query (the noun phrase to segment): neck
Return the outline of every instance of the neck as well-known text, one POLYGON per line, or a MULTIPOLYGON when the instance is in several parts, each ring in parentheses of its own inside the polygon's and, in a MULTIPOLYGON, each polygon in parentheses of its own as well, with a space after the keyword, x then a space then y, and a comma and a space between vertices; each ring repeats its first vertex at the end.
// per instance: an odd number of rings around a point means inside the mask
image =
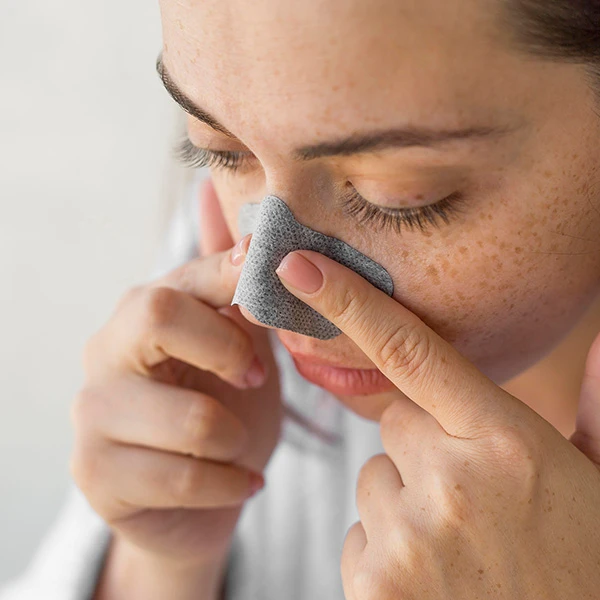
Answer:
POLYGON ((575 431, 575 423, 581 386, 587 354, 593 341, 600 331, 600 295, 570 333, 550 354, 528 370, 501 386, 504 389, 521 400, 551 424, 567 438, 575 431))

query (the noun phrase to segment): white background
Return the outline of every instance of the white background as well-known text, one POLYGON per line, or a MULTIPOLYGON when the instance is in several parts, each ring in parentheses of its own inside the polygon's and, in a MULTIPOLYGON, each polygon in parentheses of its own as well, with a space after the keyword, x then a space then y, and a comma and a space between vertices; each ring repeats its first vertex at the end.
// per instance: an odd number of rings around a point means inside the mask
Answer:
POLYGON ((165 218, 165 193, 176 108, 163 89, 153 67, 161 46, 158 3, 139 0, 90 2, 70 0, 10 0, 0 5, 0 310, 0 388, 2 395, 0 415, 0 582, 21 571, 61 506, 69 477, 68 462, 72 441, 69 407, 82 382, 81 351, 86 339, 108 319, 118 298, 130 286, 145 279, 151 269, 165 218))

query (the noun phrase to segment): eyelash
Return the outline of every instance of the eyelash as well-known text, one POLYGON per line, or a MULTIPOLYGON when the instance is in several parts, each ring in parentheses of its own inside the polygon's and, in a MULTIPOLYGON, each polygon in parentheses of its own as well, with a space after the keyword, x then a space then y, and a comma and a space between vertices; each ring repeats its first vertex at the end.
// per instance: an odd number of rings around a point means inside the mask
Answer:
POLYGON ((202 149, 194 146, 187 135, 174 145, 173 152, 177 160, 182 163, 185 167, 194 168, 221 168, 233 172, 237 171, 249 158, 242 153, 230 151, 217 151, 202 149))
MULTIPOLYGON (((451 217, 462 212, 462 204, 465 196, 460 192, 455 192, 433 204, 420 207, 402 208, 385 208, 376 206, 365 199, 352 185, 348 183, 349 189, 343 199, 343 209, 349 215, 357 219, 360 224, 370 225, 380 230, 392 230, 401 235, 402 225, 411 231, 417 228, 422 232, 426 231, 432 226, 437 228, 441 226, 440 219, 446 224, 450 223, 451 217)), ((173 149, 175 156, 185 167, 196 168, 218 168, 233 172, 238 171, 248 160, 248 156, 238 152, 228 151, 215 151, 198 148, 190 140, 187 135, 176 143, 173 149)))
POLYGON ((349 183, 350 189, 343 199, 345 212, 358 220, 360 224, 368 224, 380 230, 392 230, 400 235, 403 226, 411 231, 417 228, 422 232, 427 231, 431 226, 439 228, 442 220, 447 226, 451 221, 451 216, 461 213, 464 196, 461 192, 455 192, 433 204, 419 207, 401 208, 385 208, 374 205, 363 198, 360 193, 349 183))

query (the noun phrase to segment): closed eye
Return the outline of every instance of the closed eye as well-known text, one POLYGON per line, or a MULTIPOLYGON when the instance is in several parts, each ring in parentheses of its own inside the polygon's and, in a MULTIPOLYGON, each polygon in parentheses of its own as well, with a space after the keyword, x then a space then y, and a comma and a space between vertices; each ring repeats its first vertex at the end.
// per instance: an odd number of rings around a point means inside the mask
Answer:
POLYGON ((181 140, 177 141, 173 149, 173 152, 177 160, 186 167, 193 168, 219 168, 234 172, 247 167, 253 162, 257 160, 255 156, 251 153, 245 152, 225 151, 211 150, 199 148, 193 144, 186 134, 181 140))

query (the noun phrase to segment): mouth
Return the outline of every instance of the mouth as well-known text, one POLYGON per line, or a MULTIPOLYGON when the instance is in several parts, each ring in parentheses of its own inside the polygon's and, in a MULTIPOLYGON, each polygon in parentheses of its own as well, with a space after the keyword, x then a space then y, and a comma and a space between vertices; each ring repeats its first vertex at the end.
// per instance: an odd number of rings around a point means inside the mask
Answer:
POLYGON ((396 386, 377 369, 358 369, 341 367, 318 361, 309 356, 290 352, 297 370, 302 377, 337 396, 367 396, 392 390, 396 386))

